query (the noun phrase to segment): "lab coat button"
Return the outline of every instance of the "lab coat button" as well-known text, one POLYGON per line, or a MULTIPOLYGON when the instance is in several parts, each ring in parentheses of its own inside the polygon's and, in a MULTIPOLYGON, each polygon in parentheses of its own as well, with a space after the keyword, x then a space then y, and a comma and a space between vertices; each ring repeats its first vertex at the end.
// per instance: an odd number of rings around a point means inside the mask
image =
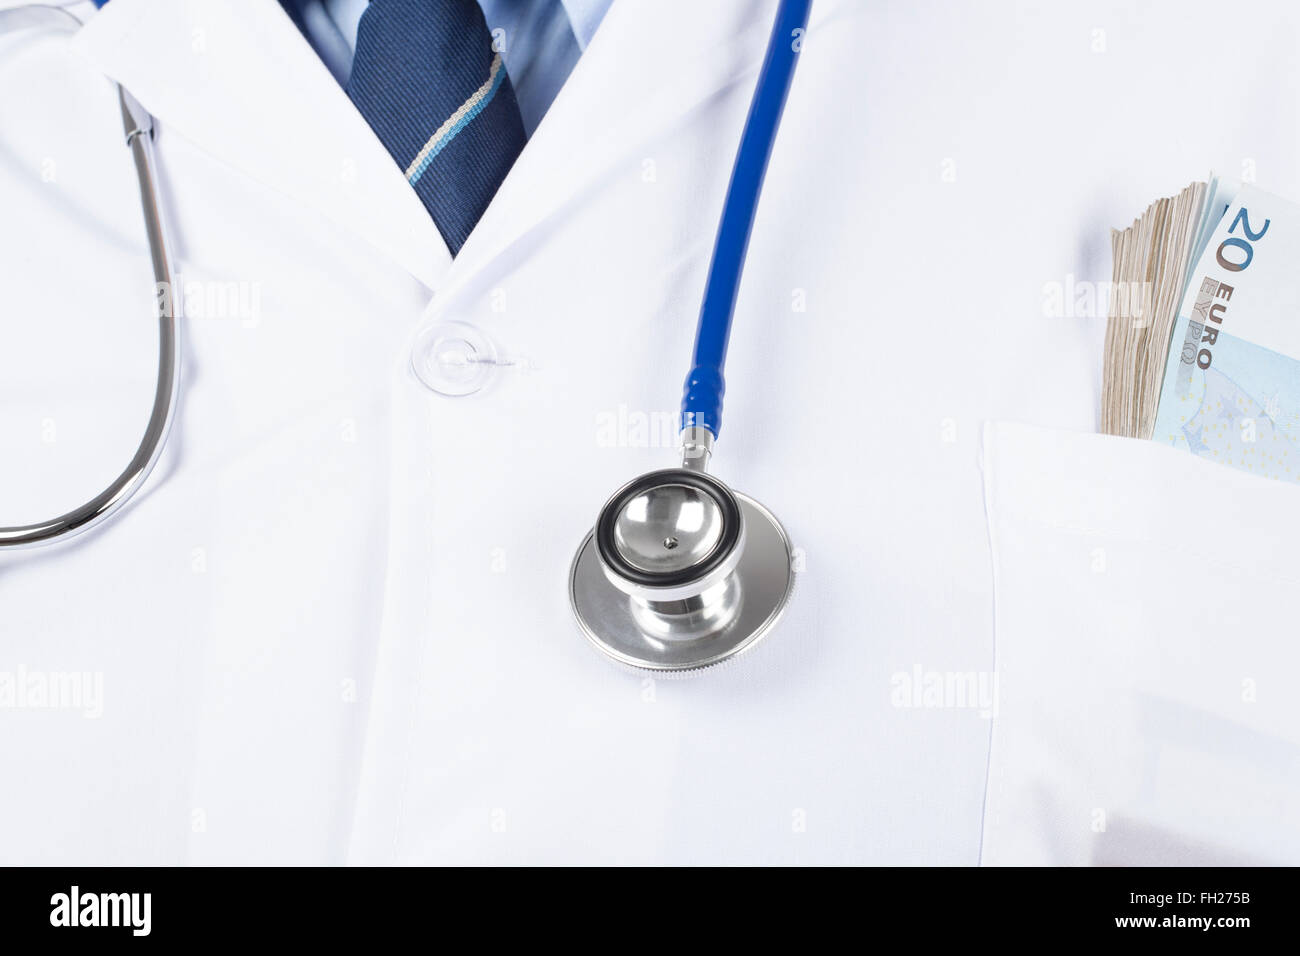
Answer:
POLYGON ((479 392, 493 379, 499 365, 495 344, 483 331, 468 323, 452 320, 440 320, 418 332, 412 351, 412 367, 418 379, 433 392, 448 397, 461 397, 479 392))

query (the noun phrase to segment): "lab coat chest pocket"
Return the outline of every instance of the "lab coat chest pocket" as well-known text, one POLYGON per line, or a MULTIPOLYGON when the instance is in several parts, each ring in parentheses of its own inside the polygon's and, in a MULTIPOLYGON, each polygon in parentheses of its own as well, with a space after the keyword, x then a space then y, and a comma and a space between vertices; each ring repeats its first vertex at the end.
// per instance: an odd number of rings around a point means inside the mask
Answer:
POLYGON ((1300 580, 1300 488, 1241 473, 1149 442, 996 423, 985 427, 983 463, 995 589, 995 652, 999 697, 992 737, 982 857, 985 864, 1174 864, 1300 863, 1300 704, 1292 684, 1300 666, 1296 619, 1300 580))

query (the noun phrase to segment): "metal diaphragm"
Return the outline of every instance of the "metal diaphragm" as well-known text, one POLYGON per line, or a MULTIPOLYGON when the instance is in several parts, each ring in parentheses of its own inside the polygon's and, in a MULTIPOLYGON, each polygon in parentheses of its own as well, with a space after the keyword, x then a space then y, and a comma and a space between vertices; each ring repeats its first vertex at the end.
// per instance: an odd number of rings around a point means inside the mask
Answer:
POLYGON ((581 629, 599 650, 621 664, 654 671, 682 671, 707 667, 732 658, 758 641, 773 626, 789 599, 793 584, 789 540, 779 523, 765 508, 706 473, 682 468, 644 474, 617 491, 602 508, 596 525, 581 544, 571 569, 570 598, 581 629))

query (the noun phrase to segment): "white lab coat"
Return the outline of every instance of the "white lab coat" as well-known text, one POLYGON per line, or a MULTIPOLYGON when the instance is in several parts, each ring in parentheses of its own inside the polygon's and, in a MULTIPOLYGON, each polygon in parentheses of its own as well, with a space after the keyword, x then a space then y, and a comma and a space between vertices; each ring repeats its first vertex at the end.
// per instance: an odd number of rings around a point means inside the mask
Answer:
POLYGON ((102 674, 102 716, 32 706, 1 711, 0 857, 6 862, 147 863, 319 862, 927 863, 1300 861, 1295 814, 1300 713, 1278 676, 1299 665, 1285 587, 1252 591, 1249 616, 1215 601, 1201 614, 1177 613, 1205 564, 1179 517, 1204 494, 1270 504, 1214 531, 1219 575, 1240 596, 1264 549, 1269 580, 1300 580, 1282 541, 1300 533, 1300 494, 1154 446, 1095 436, 1104 309, 1078 292, 1109 277, 1108 230, 1213 168, 1300 197, 1293 51, 1300 14, 1283 4, 1224 10, 1209 4, 915 4, 817 0, 757 217, 734 330, 717 473, 780 515, 798 548, 798 589, 780 628, 737 663, 693 679, 659 682, 612 668, 578 634, 564 586, 572 552, 609 492, 633 475, 674 461, 662 438, 677 403, 721 201, 770 23, 772 4, 618 1, 455 262, 402 175, 314 54, 271 0, 113 0, 73 41, 5 38, 0 89, 4 373, 2 519, 29 520, 85 499, 130 455, 148 410, 156 352, 138 203, 106 73, 153 111, 180 273, 202 290, 224 282, 257 307, 185 319, 184 394, 169 449, 149 488, 114 522, 59 551, 0 556, 1 669, 102 674), (506 362, 484 394, 452 401, 424 390, 409 369, 418 330, 449 318, 483 329, 506 362), (1221 60, 1253 64, 1247 76, 1200 68, 1208 42, 1221 60))

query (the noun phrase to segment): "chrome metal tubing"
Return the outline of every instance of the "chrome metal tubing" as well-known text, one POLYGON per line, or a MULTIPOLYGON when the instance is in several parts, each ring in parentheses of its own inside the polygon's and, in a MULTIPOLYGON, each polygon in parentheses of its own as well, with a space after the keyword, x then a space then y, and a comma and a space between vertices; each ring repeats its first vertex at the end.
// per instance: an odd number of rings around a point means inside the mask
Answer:
POLYGON ((73 510, 47 520, 24 525, 0 527, 0 551, 53 545, 98 525, 124 506, 142 486, 160 458, 176 407, 180 358, 180 334, 174 307, 174 292, 154 157, 152 117, 120 86, 119 95, 127 143, 133 153, 156 287, 159 336, 158 374, 152 411, 139 446, 121 474, 99 494, 73 510))

